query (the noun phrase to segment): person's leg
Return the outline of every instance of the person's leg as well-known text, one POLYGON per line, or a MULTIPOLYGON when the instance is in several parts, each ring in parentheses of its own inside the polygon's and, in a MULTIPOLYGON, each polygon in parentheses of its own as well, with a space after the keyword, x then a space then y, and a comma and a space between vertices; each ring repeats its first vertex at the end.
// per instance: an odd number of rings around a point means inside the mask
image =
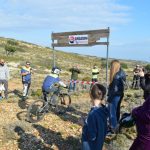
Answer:
POLYGON ((70 80, 69 91, 69 92, 73 90, 73 80, 70 80))
POLYGON ((31 83, 28 83, 26 96, 28 96, 28 94, 31 83))
POLYGON ((115 96, 112 101, 113 102, 109 103, 109 117, 110 125, 113 130, 115 130, 115 129, 117 126, 118 121, 117 120, 117 109, 120 98, 120 96, 115 96))
POLYGON ((27 94, 28 84, 27 83, 23 83, 23 96, 24 98, 27 94))
POLYGON ((120 95, 120 99, 118 103, 116 115, 117 115, 117 121, 119 121, 120 117, 120 108, 121 102, 123 98, 124 94, 121 96, 120 95))
POLYGON ((7 80, 3 80, 5 90, 4 93, 6 100, 8 97, 8 81, 7 80))
POLYGON ((76 91, 76 80, 74 80, 73 83, 73 91, 76 91))
POLYGON ((89 143, 85 141, 85 142, 82 143, 82 150, 90 150, 89 143))
POLYGON ((136 77, 134 74, 133 79, 132 88, 134 88, 135 87, 136 77))

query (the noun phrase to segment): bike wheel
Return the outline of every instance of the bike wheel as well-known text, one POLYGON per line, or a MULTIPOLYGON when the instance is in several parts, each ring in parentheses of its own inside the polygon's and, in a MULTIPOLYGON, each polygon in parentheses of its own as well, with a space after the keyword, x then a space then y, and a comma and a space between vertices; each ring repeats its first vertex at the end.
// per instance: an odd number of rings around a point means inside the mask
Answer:
POLYGON ((48 104, 44 101, 42 100, 38 100, 34 102, 28 107, 27 114, 27 120, 32 123, 35 123, 43 119, 44 116, 46 112, 46 104, 48 104))
POLYGON ((67 112, 71 104, 71 99, 70 95, 69 95, 65 93, 61 94, 59 97, 58 104, 56 106, 56 111, 59 113, 63 113, 67 112))

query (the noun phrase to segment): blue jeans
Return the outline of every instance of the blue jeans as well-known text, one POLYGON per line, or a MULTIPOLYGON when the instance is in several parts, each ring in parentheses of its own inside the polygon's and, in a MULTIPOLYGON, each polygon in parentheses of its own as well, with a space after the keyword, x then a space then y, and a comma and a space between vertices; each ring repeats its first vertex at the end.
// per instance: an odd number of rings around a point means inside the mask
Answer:
POLYGON ((76 80, 71 80, 70 83, 69 87, 69 91, 76 91, 76 80))
POLYGON ((109 112, 109 118, 110 126, 112 129, 116 129, 118 121, 117 116, 117 112, 118 106, 120 102, 121 98, 121 96, 116 96, 112 99, 111 104, 110 102, 108 106, 109 112))
POLYGON ((85 140, 82 144, 82 150, 90 150, 89 143, 86 141, 85 140))

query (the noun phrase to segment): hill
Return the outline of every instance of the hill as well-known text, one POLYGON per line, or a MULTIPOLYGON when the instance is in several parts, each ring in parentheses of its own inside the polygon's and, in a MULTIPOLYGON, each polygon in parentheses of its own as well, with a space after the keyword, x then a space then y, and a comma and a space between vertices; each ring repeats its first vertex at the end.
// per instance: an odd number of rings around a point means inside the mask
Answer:
MULTIPOLYGON (((50 73, 50 70, 53 64, 53 53, 52 49, 25 42, 12 39, 0 38, 0 57, 6 60, 8 65, 10 69, 11 78, 9 82, 9 100, 2 100, 0 103, 0 112, 1 116, 0 121, 0 150, 14 150, 18 149, 27 150, 47 149, 62 150, 76 150, 80 149, 81 127, 79 123, 79 120, 82 115, 85 115, 90 108, 90 98, 88 93, 89 85, 78 84, 77 93, 71 95, 72 99, 72 110, 66 114, 60 115, 54 113, 50 113, 46 115, 44 119, 38 123, 34 124, 27 122, 26 117, 27 108, 32 101, 38 99, 41 93, 41 86, 43 79, 46 75, 50 73), (33 68, 34 72, 32 79, 32 83, 31 90, 29 98, 25 101, 21 101, 22 87, 21 79, 20 74, 20 70, 21 66, 25 64, 26 61, 30 61, 33 68), (17 42, 16 48, 16 52, 12 55, 6 56, 5 50, 5 46, 8 40, 12 40, 17 42)), ((62 80, 69 84, 70 74, 69 69, 74 65, 79 65, 82 73, 78 76, 80 81, 91 81, 91 71, 93 64, 97 64, 100 69, 99 81, 102 83, 105 83, 105 72, 106 62, 105 58, 100 58, 92 56, 85 56, 77 54, 68 53, 58 50, 55 51, 56 57, 56 65, 62 68, 61 76, 62 80)), ((131 144, 132 141, 136 133, 134 128, 125 130, 120 134, 117 137, 113 143, 105 143, 105 147, 109 146, 116 150, 116 146, 118 150, 121 144, 122 146, 121 150, 127 150, 131 144)), ((142 90, 133 90, 129 89, 125 92, 125 96, 122 105, 121 112, 130 111, 134 107, 142 103, 142 90), (138 101, 135 99, 140 99, 138 101)), ((132 80, 132 70, 136 64, 142 65, 142 66, 147 64, 145 62, 141 62, 125 60, 120 60, 124 69, 129 76, 127 77, 130 84, 132 80)), ((112 60, 111 58, 109 62, 112 60)))

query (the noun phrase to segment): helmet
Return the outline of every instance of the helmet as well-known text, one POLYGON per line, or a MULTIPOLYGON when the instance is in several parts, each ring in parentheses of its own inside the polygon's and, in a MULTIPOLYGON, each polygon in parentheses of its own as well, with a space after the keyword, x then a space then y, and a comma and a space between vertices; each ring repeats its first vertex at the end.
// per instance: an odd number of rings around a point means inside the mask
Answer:
POLYGON ((61 71, 61 69, 55 66, 55 67, 52 68, 52 73, 59 75, 61 71))
POLYGON ((119 125, 120 127, 129 128, 135 125, 135 120, 134 119, 130 113, 124 113, 121 118, 119 122, 119 125))

